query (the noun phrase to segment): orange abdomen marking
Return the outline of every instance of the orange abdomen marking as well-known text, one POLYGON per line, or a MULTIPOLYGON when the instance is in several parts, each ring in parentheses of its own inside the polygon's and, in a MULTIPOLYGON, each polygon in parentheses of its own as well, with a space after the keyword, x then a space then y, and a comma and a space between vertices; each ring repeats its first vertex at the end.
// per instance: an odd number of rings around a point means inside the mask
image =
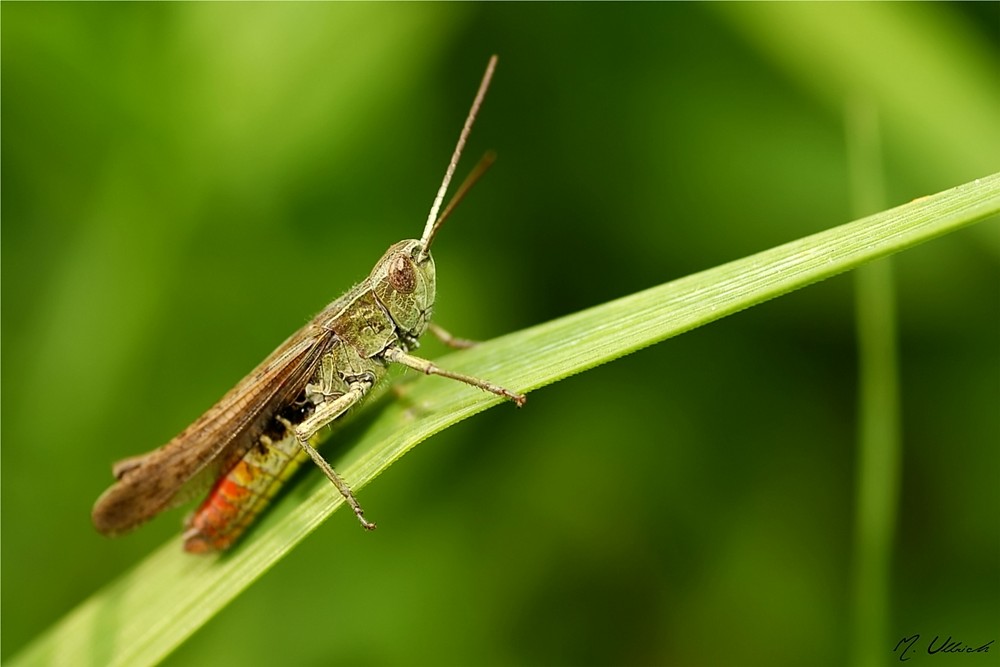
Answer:
POLYGON ((290 434, 275 442, 262 435, 257 444, 224 475, 218 480, 207 497, 188 520, 184 546, 185 552, 202 553, 225 550, 238 540, 253 521, 266 507, 285 482, 309 456, 299 446, 295 437, 290 434))

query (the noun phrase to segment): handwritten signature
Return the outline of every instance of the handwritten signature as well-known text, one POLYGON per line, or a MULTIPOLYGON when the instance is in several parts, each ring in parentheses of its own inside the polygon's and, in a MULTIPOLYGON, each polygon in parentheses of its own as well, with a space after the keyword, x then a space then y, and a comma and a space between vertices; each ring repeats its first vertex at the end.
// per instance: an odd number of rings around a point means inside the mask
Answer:
MULTIPOLYGON (((950 634, 946 639, 936 635, 927 645, 926 651, 930 655, 941 653, 988 653, 995 640, 990 641, 977 647, 953 640, 950 634)), ((892 651, 899 654, 898 659, 902 661, 908 661, 912 655, 908 655, 911 650, 917 651, 920 634, 901 638, 892 651)))

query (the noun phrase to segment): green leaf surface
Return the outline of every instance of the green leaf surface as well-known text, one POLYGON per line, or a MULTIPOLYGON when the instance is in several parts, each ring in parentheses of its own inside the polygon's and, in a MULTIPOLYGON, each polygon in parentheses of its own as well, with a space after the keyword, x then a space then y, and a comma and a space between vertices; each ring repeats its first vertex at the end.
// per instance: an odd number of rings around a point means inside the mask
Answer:
MULTIPOLYGON (((994 174, 908 204, 485 343, 474 349, 451 354, 438 361, 442 367, 491 379, 514 390, 531 391, 767 300, 1000 213, 1000 174, 994 174)), ((179 536, 78 607, 12 660, 11 664, 147 665, 162 659, 267 570, 342 504, 342 499, 330 485, 311 482, 295 488, 264 517, 260 525, 231 554, 199 558, 182 553, 179 536)), ((405 385, 399 400, 391 401, 364 429, 349 451, 334 463, 356 490, 364 486, 416 444, 443 429, 500 402, 497 398, 456 382, 423 378, 405 385)), ((525 410, 545 410, 544 404, 530 399, 525 410)))

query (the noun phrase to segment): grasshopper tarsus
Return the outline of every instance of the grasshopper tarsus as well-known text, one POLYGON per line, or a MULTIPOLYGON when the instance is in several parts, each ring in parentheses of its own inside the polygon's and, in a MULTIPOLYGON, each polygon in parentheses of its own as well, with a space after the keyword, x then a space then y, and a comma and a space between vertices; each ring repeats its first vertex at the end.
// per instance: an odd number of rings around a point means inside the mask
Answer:
POLYGON ((367 531, 372 531, 377 529, 377 525, 373 522, 369 522, 364 518, 363 513, 355 512, 356 516, 360 522, 363 528, 367 531))

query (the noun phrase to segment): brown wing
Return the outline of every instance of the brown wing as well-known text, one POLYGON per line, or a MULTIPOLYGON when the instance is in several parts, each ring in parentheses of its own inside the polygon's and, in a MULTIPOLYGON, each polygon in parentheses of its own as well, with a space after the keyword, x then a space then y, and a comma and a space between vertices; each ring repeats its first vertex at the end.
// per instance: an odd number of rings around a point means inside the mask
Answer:
POLYGON ((328 351, 334 340, 333 332, 311 323, 292 336, 200 418, 164 446, 147 454, 122 461, 113 468, 119 481, 102 494, 95 504, 92 514, 94 525, 102 534, 115 535, 129 531, 176 502, 182 489, 206 467, 241 456, 252 443, 255 428, 267 421, 281 404, 294 399, 311 377, 324 353, 328 351))

